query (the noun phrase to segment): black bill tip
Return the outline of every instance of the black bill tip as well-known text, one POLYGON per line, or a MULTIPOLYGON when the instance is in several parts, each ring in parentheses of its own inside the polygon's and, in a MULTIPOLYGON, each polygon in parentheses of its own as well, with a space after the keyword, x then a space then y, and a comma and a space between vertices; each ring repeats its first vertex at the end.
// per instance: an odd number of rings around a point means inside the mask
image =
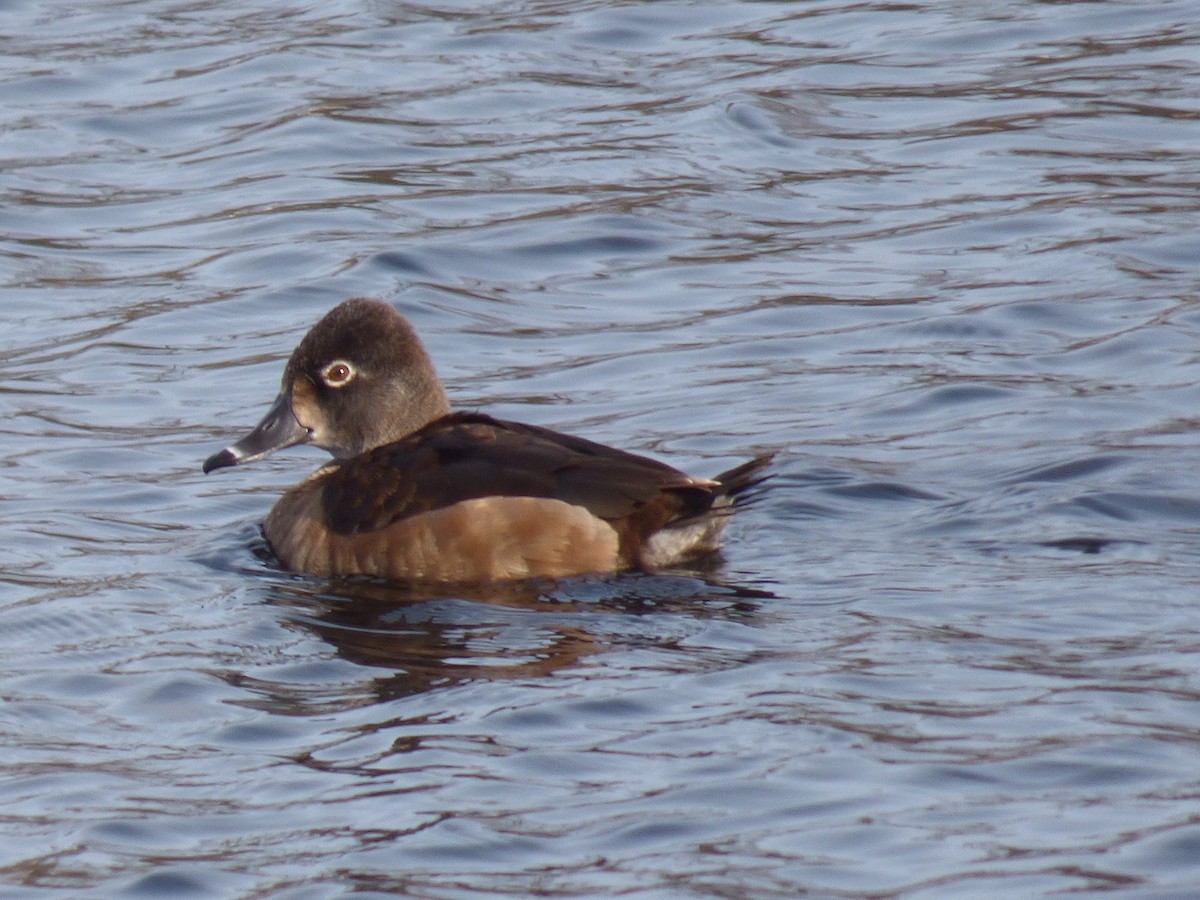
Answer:
POLYGON ((203 473, 207 474, 212 471, 221 468, 235 466, 239 462, 239 458, 231 449, 227 448, 211 456, 205 460, 202 466, 203 473))

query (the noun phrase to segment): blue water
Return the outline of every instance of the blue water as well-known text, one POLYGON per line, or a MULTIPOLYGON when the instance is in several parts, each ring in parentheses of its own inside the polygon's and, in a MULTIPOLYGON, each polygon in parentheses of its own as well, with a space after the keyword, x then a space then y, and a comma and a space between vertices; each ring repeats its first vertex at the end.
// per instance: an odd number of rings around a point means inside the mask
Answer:
POLYGON ((6 897, 800 897, 1190 896, 1200 876, 1200 493, 1195 480, 1200 369, 1200 29, 1194 3, 568 3, 16 3, 0 19, 0 811, 0 895, 6 897), (379 295, 406 313, 422 334, 457 405, 568 430, 710 475, 758 451, 780 452, 769 491, 734 521, 723 558, 699 570, 431 593, 395 585, 327 583, 279 570, 256 529, 277 494, 321 463, 311 449, 203 477, 199 462, 258 421, 296 341, 330 306, 351 295, 379 295))

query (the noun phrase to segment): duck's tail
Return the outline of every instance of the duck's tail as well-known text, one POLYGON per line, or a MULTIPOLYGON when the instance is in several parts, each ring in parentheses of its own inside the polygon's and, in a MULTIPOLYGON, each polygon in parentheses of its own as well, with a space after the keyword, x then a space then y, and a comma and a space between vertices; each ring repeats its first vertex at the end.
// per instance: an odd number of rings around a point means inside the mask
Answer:
POLYGON ((751 501, 757 496, 754 490, 772 476, 765 471, 774 460, 775 453, 769 451, 716 476, 713 480, 720 485, 719 496, 728 498, 733 505, 739 506, 751 501))
POLYGON ((637 564, 646 571, 655 571, 719 549, 722 531, 736 508, 745 506, 757 497, 753 490, 770 477, 763 472, 773 460, 774 453, 767 453, 754 458, 710 479, 696 479, 678 489, 683 494, 689 495, 691 508, 685 507, 679 516, 650 535, 645 545, 638 553, 637 564))

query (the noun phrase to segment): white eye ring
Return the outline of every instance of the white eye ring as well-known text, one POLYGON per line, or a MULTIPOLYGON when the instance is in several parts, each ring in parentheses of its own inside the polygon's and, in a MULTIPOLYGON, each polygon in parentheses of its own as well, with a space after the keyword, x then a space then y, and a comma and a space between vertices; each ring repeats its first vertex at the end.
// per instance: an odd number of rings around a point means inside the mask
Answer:
POLYGON ((356 370, 347 362, 343 360, 336 360, 326 366, 320 371, 320 375, 325 384, 333 388, 342 388, 356 377, 356 370))

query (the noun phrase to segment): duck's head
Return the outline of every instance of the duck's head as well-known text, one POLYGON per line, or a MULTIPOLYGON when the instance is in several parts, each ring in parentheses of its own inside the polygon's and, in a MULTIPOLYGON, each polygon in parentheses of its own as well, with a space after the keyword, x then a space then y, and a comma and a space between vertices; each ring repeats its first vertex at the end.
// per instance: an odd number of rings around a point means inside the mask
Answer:
POLYGON ((313 326, 294 351, 284 371, 281 392, 259 424, 241 440, 205 460, 203 472, 254 461, 285 447, 307 442, 327 450, 336 458, 347 458, 400 439, 449 412, 449 403, 427 352, 409 322, 389 305, 374 299, 353 299, 341 303, 313 326))

